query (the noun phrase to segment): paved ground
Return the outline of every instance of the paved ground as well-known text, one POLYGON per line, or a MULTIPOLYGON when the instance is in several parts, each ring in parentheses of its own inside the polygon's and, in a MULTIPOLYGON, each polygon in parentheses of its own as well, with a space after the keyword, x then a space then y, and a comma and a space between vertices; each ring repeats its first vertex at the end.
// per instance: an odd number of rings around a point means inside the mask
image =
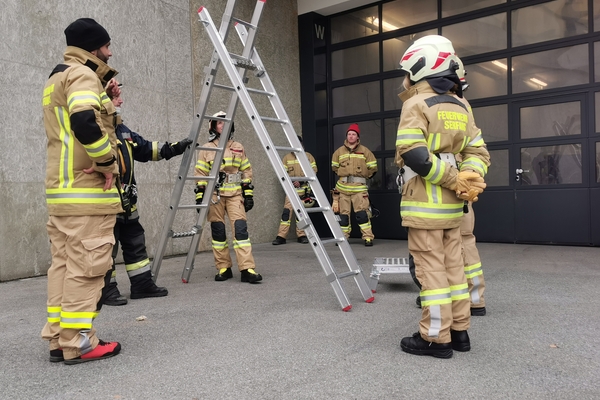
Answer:
MULTIPOLYGON (((399 339, 416 331, 420 312, 413 304, 418 292, 408 274, 382 275, 373 304, 366 304, 350 277, 343 282, 353 306, 351 312, 343 312, 309 245, 288 242, 287 246, 254 245, 254 254, 264 283, 255 285, 239 282, 239 272, 228 282, 213 282, 212 253, 199 253, 189 284, 180 283, 184 258, 165 259, 157 282, 171 291, 166 298, 133 300, 125 307, 105 307, 96 322, 101 339, 122 342, 122 353, 111 359, 73 366, 49 363, 47 345, 38 337, 45 319, 46 277, 0 283, 0 327, 2 371, 0 378, 0 399, 410 399, 598 399, 600 395, 599 291, 600 273, 600 252, 599 248, 492 244, 479 244, 487 285, 488 316, 473 317, 470 331, 472 350, 445 360, 409 355, 399 350, 399 339), (136 321, 142 314, 147 320, 136 321)), ((351 240, 356 256, 368 276, 375 256, 407 256, 407 241, 377 240, 374 247, 365 248, 359 240, 351 240)), ((129 288, 123 265, 118 267, 122 293, 129 296, 129 288)))

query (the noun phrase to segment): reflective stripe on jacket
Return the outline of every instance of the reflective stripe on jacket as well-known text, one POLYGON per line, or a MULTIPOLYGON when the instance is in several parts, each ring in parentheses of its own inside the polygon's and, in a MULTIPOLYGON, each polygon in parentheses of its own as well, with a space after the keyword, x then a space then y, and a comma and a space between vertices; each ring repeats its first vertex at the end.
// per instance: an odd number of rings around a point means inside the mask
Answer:
MULTIPOLYGON (((351 176, 360 177, 367 179, 374 175, 377 170, 377 160, 371 151, 359 143, 352 149, 346 140, 343 145, 334 152, 331 163, 332 169, 338 176, 338 178, 351 176)), ((351 183, 345 183, 338 180, 336 184, 336 189, 344 193, 350 194, 363 192, 368 190, 367 184, 355 182, 351 183)))
MULTIPOLYGON (((404 100, 397 135, 395 161, 399 168, 404 166, 403 154, 420 147, 427 147, 432 168, 425 176, 419 175, 407 182, 402 189, 401 210, 402 226, 424 229, 446 229, 459 227, 463 213, 463 200, 458 199, 454 191, 447 188, 450 183, 456 180, 458 170, 438 158, 436 154, 449 152, 460 156, 463 161, 460 166, 461 170, 472 169, 484 177, 490 164, 488 151, 468 105, 451 93, 439 96, 425 80, 417 83, 400 95, 404 100)), ((419 169, 409 165, 414 171, 419 169)))
POLYGON ((106 215, 122 213, 120 197, 116 186, 104 191, 105 178, 103 173, 118 173, 118 165, 116 161, 116 138, 114 129, 115 109, 111 101, 106 94, 100 77, 112 77, 117 73, 90 53, 75 47, 67 47, 64 57, 65 64, 60 64, 55 68, 44 87, 42 103, 44 124, 47 136, 47 161, 45 185, 48 213, 54 216, 106 215), (85 124, 80 123, 74 132, 72 118, 76 115, 86 115, 85 124), (93 166, 96 172, 88 174, 82 171, 93 166), (88 64, 96 67, 95 72, 88 64), (85 138, 85 145, 80 141, 85 138))

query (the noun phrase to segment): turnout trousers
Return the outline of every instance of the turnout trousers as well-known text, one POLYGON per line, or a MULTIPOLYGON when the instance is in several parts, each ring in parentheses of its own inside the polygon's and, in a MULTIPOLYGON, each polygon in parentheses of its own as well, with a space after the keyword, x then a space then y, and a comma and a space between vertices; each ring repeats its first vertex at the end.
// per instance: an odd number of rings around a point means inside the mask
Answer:
MULTIPOLYGON (((286 196, 285 199, 284 208, 277 235, 283 238, 287 238, 290 228, 292 214, 294 216, 293 207, 288 196, 286 196)), ((298 237, 306 236, 303 230, 300 230, 296 225, 296 233, 298 237)))
POLYGON ((460 229, 425 230, 410 227, 408 231, 408 245, 410 253, 414 259, 416 277, 422 286, 420 294, 422 307, 422 315, 419 326, 420 334, 424 340, 437 343, 451 343, 450 330, 462 331, 470 328, 470 307, 468 287, 462 262, 460 229))
POLYGON ((247 229, 246 215, 244 207, 244 203, 242 195, 240 194, 229 197, 221 197, 217 203, 217 197, 213 194, 212 202, 209 208, 207 219, 211 223, 212 241, 212 247, 217 271, 223 268, 231 268, 233 265, 228 246, 226 235, 225 222, 225 213, 229 219, 234 235, 233 244, 239 271, 256 268, 252 253, 252 249, 247 229))
POLYGON ((370 205, 368 194, 366 191, 354 193, 348 193, 340 191, 339 197, 340 217, 340 226, 346 238, 349 238, 351 231, 350 215, 353 208, 354 210, 356 219, 360 228, 362 236, 362 239, 374 239, 371 226, 370 217, 368 212, 370 205))
POLYGON ((50 350, 62 348, 65 360, 75 358, 92 351, 100 343, 91 322, 98 315, 101 305, 100 300, 105 276, 112 264, 111 253, 115 241, 113 233, 116 215, 106 215, 102 216, 72 216, 66 217, 50 216, 46 226, 51 244, 52 264, 48 271, 48 295, 47 304, 48 318, 41 334, 43 339, 50 341, 50 350))
POLYGON ((464 259, 464 267, 469 289, 471 308, 480 308, 485 307, 484 290, 485 292, 485 282, 480 258, 476 244, 476 238, 473 233, 475 222, 475 217, 471 201, 468 204, 468 213, 464 214, 460 228, 462 240, 464 259))

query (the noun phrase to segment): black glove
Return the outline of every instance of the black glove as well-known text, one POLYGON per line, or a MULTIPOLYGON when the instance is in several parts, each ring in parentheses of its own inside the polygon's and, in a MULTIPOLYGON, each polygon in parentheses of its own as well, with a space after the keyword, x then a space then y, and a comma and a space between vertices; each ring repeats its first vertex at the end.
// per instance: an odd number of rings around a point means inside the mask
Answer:
MULTIPOLYGON (((206 189, 206 186, 204 185, 197 184, 194 190, 194 191, 196 194, 196 204, 198 205, 202 203, 203 196, 206 189)), ((200 210, 201 209, 197 208, 197 212, 200 212, 200 210)))
POLYGON ((186 148, 194 141, 187 138, 179 142, 171 143, 166 142, 160 149, 160 154, 163 159, 168 160, 173 157, 180 155, 184 153, 186 148))
POLYGON ((246 212, 247 212, 252 209, 254 205, 253 196, 253 191, 254 187, 251 183, 247 182, 243 182, 241 185, 242 189, 242 195, 244 198, 244 207, 246 212))

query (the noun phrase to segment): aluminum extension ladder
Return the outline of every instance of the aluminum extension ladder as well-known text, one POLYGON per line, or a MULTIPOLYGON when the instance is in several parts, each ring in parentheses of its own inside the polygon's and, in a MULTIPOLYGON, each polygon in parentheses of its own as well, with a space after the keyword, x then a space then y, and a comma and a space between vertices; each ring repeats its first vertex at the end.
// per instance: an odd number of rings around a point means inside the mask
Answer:
MULTIPOLYGON (((345 238, 327 197, 314 172, 257 52, 254 46, 255 36, 265 0, 258 0, 250 23, 232 17, 235 0, 229 0, 218 31, 206 8, 202 7, 198 10, 200 21, 205 28, 215 49, 209 66, 205 68, 206 76, 189 139, 193 140, 192 149, 216 151, 214 165, 220 165, 227 140, 220 140, 218 149, 196 146, 203 120, 213 119, 226 121, 222 136, 229 133, 238 103, 241 102, 288 198, 291 202, 297 217, 297 226, 306 232, 307 237, 343 310, 348 311, 352 308, 341 282, 342 278, 353 277, 365 301, 370 304, 374 299, 373 294, 349 244, 345 238), (232 93, 225 118, 217 118, 205 114, 213 87, 232 93), (294 152, 306 177, 289 177, 281 161, 280 152, 294 152), (294 181, 308 182, 319 207, 305 208, 294 188, 294 181), (233 23, 243 46, 242 55, 230 54, 225 46, 228 30, 233 23), (276 118, 260 116, 249 93, 268 97, 276 118), (321 240, 311 220, 310 214, 323 214, 334 237, 321 240), (288 146, 276 146, 270 138, 265 123, 279 125, 283 130, 287 139, 288 146), (347 268, 344 272, 337 272, 327 251, 340 251, 347 268), (246 88, 246 72, 251 70, 261 83, 263 90, 246 88), (224 68, 231 82, 232 87, 216 84, 215 80, 220 64, 224 68)), ((184 153, 176 184, 171 199, 169 209, 153 262, 152 271, 156 280, 169 237, 173 238, 192 237, 181 280, 187 283, 194 266, 194 261, 212 195, 205 195, 200 205, 179 205, 185 181, 199 179, 188 174, 193 152, 189 149, 184 153), (176 233, 171 230, 177 209, 199 209, 196 223, 189 232, 176 233)), ((212 193, 218 178, 218 168, 212 168, 209 176, 204 178, 208 183, 205 193, 212 193)))

